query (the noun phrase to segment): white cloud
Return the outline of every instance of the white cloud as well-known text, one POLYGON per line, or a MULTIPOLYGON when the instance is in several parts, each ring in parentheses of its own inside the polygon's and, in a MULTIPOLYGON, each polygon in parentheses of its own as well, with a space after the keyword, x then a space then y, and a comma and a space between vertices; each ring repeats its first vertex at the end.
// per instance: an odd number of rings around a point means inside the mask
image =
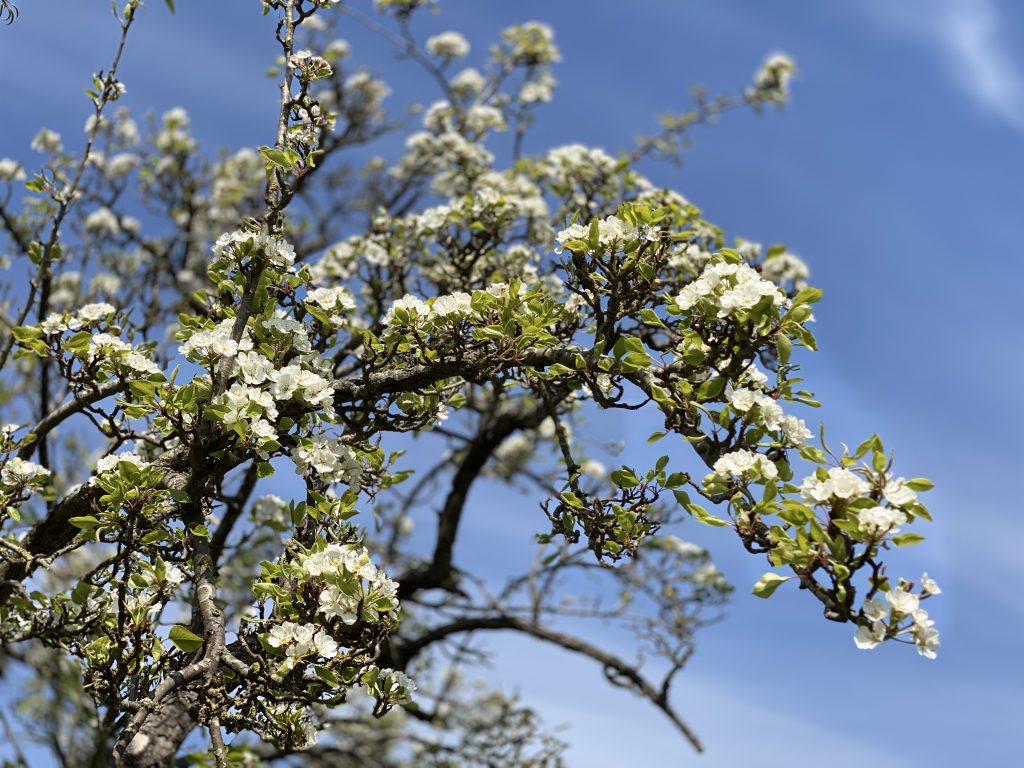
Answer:
POLYGON ((985 110, 1003 120, 1017 130, 1024 131, 1024 75, 999 30, 1003 18, 996 0, 905 0, 899 3, 888 0, 872 0, 868 5, 874 16, 891 28, 920 39, 935 48, 944 61, 950 77, 963 92, 985 110))

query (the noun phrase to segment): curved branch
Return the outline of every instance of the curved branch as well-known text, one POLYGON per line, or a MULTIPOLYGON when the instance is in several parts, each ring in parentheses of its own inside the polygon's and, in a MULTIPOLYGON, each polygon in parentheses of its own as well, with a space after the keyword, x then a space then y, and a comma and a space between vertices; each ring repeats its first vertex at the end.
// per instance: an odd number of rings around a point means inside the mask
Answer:
POLYGON ((476 435, 461 458, 443 507, 439 514, 437 538, 433 555, 429 565, 411 571, 399 579, 398 597, 404 599, 419 591, 437 587, 450 588, 453 580, 452 556, 456 536, 470 488, 495 450, 503 441, 517 430, 533 428, 539 425, 546 415, 546 410, 517 402, 488 414, 481 420, 476 435))
POLYGON ((127 381, 112 380, 102 384, 83 395, 77 396, 49 413, 39 421, 31 431, 37 438, 31 443, 22 447, 18 452, 18 456, 23 459, 29 459, 41 443, 42 439, 52 430, 69 417, 84 410, 85 408, 122 391, 128 387, 127 381))
POLYGON ((605 651, 578 638, 514 616, 499 615, 483 617, 464 617, 430 630, 419 637, 396 647, 394 651, 394 661, 403 667, 424 649, 453 635, 483 630, 514 630, 592 659, 601 664, 608 679, 617 685, 630 688, 651 701, 668 717, 678 730, 697 752, 703 752, 703 747, 697 736, 675 711, 668 700, 668 688, 663 686, 660 690, 642 676, 636 667, 605 651))

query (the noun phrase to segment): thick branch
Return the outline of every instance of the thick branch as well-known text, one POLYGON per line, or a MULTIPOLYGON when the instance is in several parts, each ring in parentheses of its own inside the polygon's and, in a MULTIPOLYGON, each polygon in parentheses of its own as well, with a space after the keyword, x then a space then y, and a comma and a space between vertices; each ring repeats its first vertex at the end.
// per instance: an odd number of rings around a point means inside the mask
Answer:
POLYGON ((428 566, 416 569, 400 578, 398 594, 401 600, 425 589, 450 586, 452 579, 452 554, 463 510, 471 486, 497 447, 516 430, 537 427, 546 415, 546 410, 519 402, 486 416, 481 422, 476 436, 461 458, 443 507, 439 514, 437 537, 432 559, 428 566))

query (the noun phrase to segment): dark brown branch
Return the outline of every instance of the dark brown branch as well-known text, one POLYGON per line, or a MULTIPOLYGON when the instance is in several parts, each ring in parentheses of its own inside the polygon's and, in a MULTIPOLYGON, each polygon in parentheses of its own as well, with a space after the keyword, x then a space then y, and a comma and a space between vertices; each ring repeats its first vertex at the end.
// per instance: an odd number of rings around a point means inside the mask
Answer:
POLYGON ((483 417, 475 437, 461 458, 452 481, 452 485, 439 516, 437 537, 432 560, 427 566, 413 570, 400 578, 398 596, 403 600, 421 590, 439 587, 453 588, 452 554, 462 514, 470 488, 497 447, 516 430, 537 427, 546 415, 545 409, 530 406, 522 402, 518 402, 483 417))
POLYGON ((90 406, 127 388, 127 383, 119 380, 111 380, 96 387, 92 390, 82 395, 78 395, 73 399, 55 409, 42 418, 31 431, 36 438, 33 442, 22 447, 18 452, 18 456, 23 459, 29 459, 46 435, 66 419, 90 406))
POLYGON ((482 617, 465 617, 429 630, 417 638, 396 646, 394 662, 403 667, 427 647, 454 635, 483 630, 514 630, 592 659, 601 664, 609 680, 619 686, 629 688, 648 699, 668 717, 680 732, 699 753, 703 748, 697 736, 675 711, 668 700, 667 690, 660 690, 642 676, 636 667, 603 650, 576 637, 547 628, 535 623, 515 616, 498 615, 482 617))

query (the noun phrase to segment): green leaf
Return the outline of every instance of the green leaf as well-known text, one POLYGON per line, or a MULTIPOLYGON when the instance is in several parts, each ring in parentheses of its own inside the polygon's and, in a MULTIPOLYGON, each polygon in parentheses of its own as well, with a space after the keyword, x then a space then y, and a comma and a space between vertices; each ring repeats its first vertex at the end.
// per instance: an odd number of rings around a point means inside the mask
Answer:
POLYGON ((724 391, 728 380, 724 377, 718 377, 707 380, 698 388, 697 399, 702 402, 716 398, 724 391))
POLYGON ((804 446, 799 449, 799 454, 804 460, 820 464, 826 464, 826 458, 824 452, 819 448, 812 446, 804 446))
POLYGON ((616 358, 622 358, 631 353, 646 355, 644 345, 641 339, 633 337, 622 337, 616 343, 613 348, 613 353, 616 358))
POLYGON ((697 522, 715 527, 725 527, 731 525, 731 523, 708 513, 704 508, 696 504, 687 504, 686 508, 697 522))
POLYGON ((84 605, 92 593, 94 589, 93 585, 83 581, 78 583, 71 594, 72 601, 79 605, 84 605))
POLYGON ((886 470, 887 466, 887 457, 881 450, 874 450, 872 454, 872 466, 876 472, 882 472, 886 470))
POLYGON ((758 581, 755 585, 752 591, 754 595, 765 599, 771 596, 781 584, 793 577, 787 577, 771 572, 766 572, 758 581))
POLYGON ((687 474, 680 472, 675 472, 670 474, 664 483, 664 487, 671 489, 677 488, 684 485, 688 481, 689 477, 687 474))
POLYGON ((904 533, 892 537, 893 544, 897 546, 907 546, 919 543, 925 539, 923 535, 915 533, 904 533))
POLYGON ((289 170, 293 169, 299 157, 294 152, 288 151, 284 151, 265 146, 260 148, 260 153, 268 162, 271 166, 275 166, 289 170))
POLYGON ((903 482, 905 486, 912 490, 920 492, 927 491, 933 488, 934 484, 929 480, 925 478, 914 478, 903 482))
POLYGON ((654 310, 649 308, 645 308, 640 310, 640 316, 641 320, 644 324, 656 327, 665 327, 664 323, 654 310))
POLYGON ((640 482, 634 473, 630 468, 624 466, 619 470, 612 471, 609 476, 613 484, 620 488, 626 489, 638 486, 640 482))
POLYGON ((566 491, 561 494, 561 500, 569 506, 579 509, 584 509, 584 504, 572 491, 566 491))
POLYGON ((20 326, 12 329, 12 333, 15 339, 19 342, 25 343, 40 338, 42 335, 42 331, 40 328, 33 326, 20 326))
POLYGON ((157 384, 149 381, 134 380, 130 382, 130 388, 133 394, 136 396, 144 399, 153 397, 156 394, 157 384))
POLYGON ((166 538, 166 533, 162 530, 158 529, 147 533, 140 541, 141 544, 146 545, 160 541, 166 538))
POLYGON ((169 638, 174 645, 184 652, 189 653, 194 652, 203 646, 204 640, 185 627, 180 625, 175 625, 170 628, 169 638))
POLYGON ((138 589, 146 589, 149 585, 148 580, 140 574, 136 573, 129 578, 129 584, 138 589))
POLYGON ((100 525, 100 521, 95 516, 79 516, 70 518, 68 522, 72 525, 83 530, 90 530, 100 525))
POLYGON ((784 364, 788 362, 790 358, 792 349, 792 342, 789 337, 782 333, 779 333, 776 340, 776 345, 779 361, 784 364))
POLYGON ((793 306, 796 307, 802 305, 815 303, 821 299, 823 294, 822 290, 809 287, 801 289, 793 299, 793 306))
POLYGON ((340 682, 334 672, 326 667, 319 665, 314 665, 314 671, 317 677, 332 688, 340 688, 340 682))

